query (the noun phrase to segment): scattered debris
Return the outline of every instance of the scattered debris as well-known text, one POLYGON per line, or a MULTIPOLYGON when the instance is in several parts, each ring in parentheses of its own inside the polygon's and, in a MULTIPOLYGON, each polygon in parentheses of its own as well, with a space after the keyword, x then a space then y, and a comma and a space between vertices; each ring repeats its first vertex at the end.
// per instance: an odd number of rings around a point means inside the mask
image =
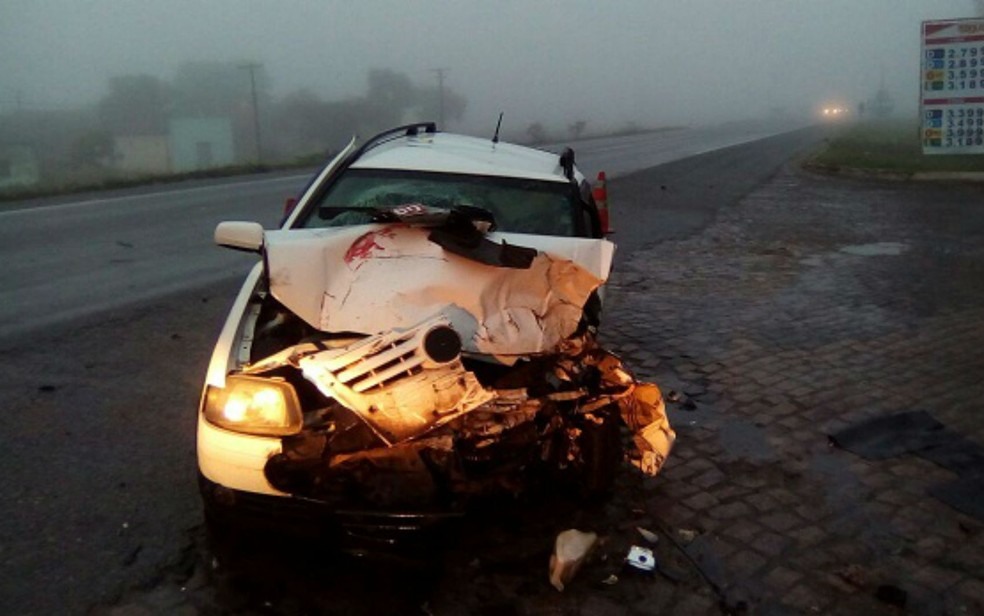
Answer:
POLYGON ((650 548, 632 545, 626 558, 626 562, 630 567, 647 572, 652 572, 656 567, 656 560, 653 552, 650 548))
POLYGON ((610 574, 608 577, 601 581, 602 584, 610 586, 616 585, 619 581, 619 578, 614 574, 610 574))
POLYGON ((670 390, 667 394, 666 399, 670 402, 675 403, 680 401, 681 397, 680 393, 674 390, 670 390))
POLYGON ((127 567, 133 565, 136 561, 143 548, 142 544, 139 544, 133 549, 123 558, 121 562, 122 566, 127 567))
POLYGON ((834 572, 841 579, 851 585, 858 588, 863 588, 869 585, 870 577, 867 570, 858 564, 851 564, 834 572))
POLYGON ((575 575, 598 541, 598 535, 593 532, 583 532, 576 529, 569 529, 558 534, 555 543, 554 552, 551 557, 549 567, 549 581, 559 591, 563 591, 565 587, 575 575))
POLYGON ((685 546, 686 545, 694 541, 699 533, 695 530, 689 529, 678 529, 676 533, 685 546))
POLYGON ((875 593, 876 598, 884 602, 897 607, 902 608, 906 605, 907 599, 907 592, 893 585, 887 584, 883 584, 878 587, 875 593))
POLYGON ((858 256, 899 256, 909 248, 906 244, 898 242, 877 242, 875 243, 844 246, 840 248, 840 252, 858 256))
POLYGON ((659 540, 659 536, 655 533, 647 529, 640 527, 635 528, 643 538, 649 543, 654 545, 657 544, 659 540))

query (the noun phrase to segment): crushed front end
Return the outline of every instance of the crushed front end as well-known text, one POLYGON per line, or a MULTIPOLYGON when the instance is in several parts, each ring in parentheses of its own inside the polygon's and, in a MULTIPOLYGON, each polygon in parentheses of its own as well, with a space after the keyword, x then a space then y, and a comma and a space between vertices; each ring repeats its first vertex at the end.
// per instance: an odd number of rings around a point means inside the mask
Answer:
POLYGON ((608 276, 613 246, 604 240, 487 233, 443 217, 437 223, 413 224, 405 221, 328 230, 266 232, 263 270, 256 273, 232 311, 242 315, 222 334, 228 341, 216 351, 203 397, 199 433, 199 465, 212 493, 226 489, 317 503, 335 511, 384 512, 458 511, 476 496, 518 493, 539 480, 590 492, 610 489, 615 471, 625 458, 645 474, 657 474, 675 440, 657 386, 637 381, 619 359, 596 344, 594 323, 598 302, 597 289, 608 276), (621 424, 632 432, 632 450, 622 453, 621 424))

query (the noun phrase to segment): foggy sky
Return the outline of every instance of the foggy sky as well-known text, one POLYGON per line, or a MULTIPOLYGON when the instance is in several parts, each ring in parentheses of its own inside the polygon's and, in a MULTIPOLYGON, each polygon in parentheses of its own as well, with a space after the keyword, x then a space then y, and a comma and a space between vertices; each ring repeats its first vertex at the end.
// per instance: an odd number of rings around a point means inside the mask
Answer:
POLYGON ((975 16, 980 5, 974 0, 669 0, 611 2, 486 0, 453 2, 400 0, 347 2, 338 0, 1 0, 0 5, 0 111, 17 105, 57 108, 92 103, 105 93, 109 76, 145 73, 169 80, 181 61, 262 61, 276 97, 305 86, 328 100, 362 94, 369 68, 391 68, 405 73, 420 84, 436 84, 433 68, 447 68, 446 85, 468 98, 468 110, 456 129, 491 132, 499 111, 506 112, 505 126, 525 126, 534 121, 559 124, 583 117, 593 126, 616 126, 631 121, 651 125, 700 123, 764 114, 769 108, 782 106, 794 113, 832 100, 851 105, 871 96, 883 78, 901 106, 915 109, 918 93, 920 21, 975 16))

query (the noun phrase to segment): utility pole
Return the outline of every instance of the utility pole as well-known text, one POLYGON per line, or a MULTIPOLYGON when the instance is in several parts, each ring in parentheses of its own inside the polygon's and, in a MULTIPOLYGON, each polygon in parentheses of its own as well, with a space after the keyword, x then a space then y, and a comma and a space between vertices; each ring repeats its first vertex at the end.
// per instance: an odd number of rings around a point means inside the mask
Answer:
POLYGON ((444 77, 446 72, 451 69, 446 68, 436 68, 430 70, 436 74, 438 80, 439 114, 439 118, 438 125, 443 129, 445 128, 444 123, 444 77))
POLYGON ((261 163, 262 159, 261 154, 261 137, 258 110, 255 77, 255 71, 263 66, 259 63, 251 62, 239 66, 239 68, 249 71, 251 84, 252 107, 254 128, 255 156, 257 166, 261 163))

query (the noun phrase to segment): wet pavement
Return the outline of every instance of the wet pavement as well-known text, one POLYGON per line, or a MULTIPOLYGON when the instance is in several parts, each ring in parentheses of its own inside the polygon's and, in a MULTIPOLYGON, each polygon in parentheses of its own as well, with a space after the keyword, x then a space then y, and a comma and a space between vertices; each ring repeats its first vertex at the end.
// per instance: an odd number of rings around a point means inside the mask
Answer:
POLYGON ((691 413, 670 405, 678 444, 644 504, 653 519, 671 528, 697 529, 699 538, 688 549, 701 561, 730 607, 745 605, 755 613, 892 613, 900 603, 911 613, 984 613, 984 523, 953 510, 926 493, 933 485, 953 478, 954 474, 912 454, 872 462, 831 446, 827 435, 864 419, 895 412, 925 409, 949 429, 984 444, 984 384, 984 189, 859 182, 817 177, 788 169, 718 217, 703 233, 681 242, 667 242, 633 256, 615 280, 617 304, 607 317, 616 324, 608 337, 643 377, 691 395, 697 404, 691 413))
POLYGON ((417 554, 426 562, 409 565, 331 559, 318 545, 250 542, 233 562, 211 551, 201 528, 192 529, 187 552, 155 581, 95 610, 94 614, 219 613, 617 614, 984 613, 984 522, 950 508, 927 493, 933 486, 954 478, 953 473, 913 454, 871 461, 830 445, 829 434, 866 419, 900 411, 927 410, 948 429, 984 445, 984 307, 984 188, 868 182, 813 176, 789 166, 734 206, 722 210, 698 233, 633 252, 610 282, 603 343, 620 353, 638 376, 661 385, 679 438, 662 474, 650 480, 625 467, 612 500, 580 505, 547 494, 493 507, 444 536, 443 549, 417 554), (562 594, 548 585, 547 562, 555 533, 572 527, 599 532, 606 540, 562 594), (654 548, 659 571, 647 574, 627 568, 622 561, 632 543, 654 548), (649 544, 636 527, 656 532, 658 542, 649 544))

